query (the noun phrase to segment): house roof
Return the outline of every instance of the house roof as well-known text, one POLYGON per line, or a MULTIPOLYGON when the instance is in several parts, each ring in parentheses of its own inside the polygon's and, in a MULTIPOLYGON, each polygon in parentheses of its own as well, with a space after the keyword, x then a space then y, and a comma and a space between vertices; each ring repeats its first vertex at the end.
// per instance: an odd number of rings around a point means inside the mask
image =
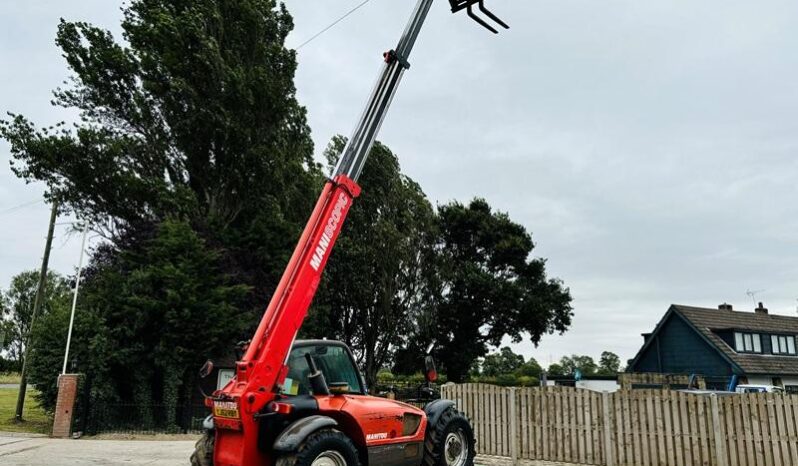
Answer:
POLYGON ((680 315, 712 345, 728 359, 732 361, 746 373, 751 374, 798 374, 798 356, 783 356, 768 354, 748 354, 738 353, 725 342, 713 331, 734 329, 765 333, 790 333, 798 335, 798 317, 710 308, 704 308, 680 305, 672 305, 670 310, 680 315))

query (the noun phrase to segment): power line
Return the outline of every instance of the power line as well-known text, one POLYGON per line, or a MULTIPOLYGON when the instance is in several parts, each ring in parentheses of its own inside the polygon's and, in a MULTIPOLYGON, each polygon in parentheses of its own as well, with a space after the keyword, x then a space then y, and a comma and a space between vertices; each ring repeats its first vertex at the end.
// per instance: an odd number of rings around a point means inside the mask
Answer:
POLYGON ((342 16, 314 35, 298 46, 295 50, 299 50, 300 49, 318 37, 326 32, 371 1, 372 0, 365 0, 359 4, 342 16))
POLYGON ((3 215, 20 209, 26 207, 39 203, 44 201, 42 199, 38 199, 36 200, 30 201, 19 205, 8 208, 4 210, 0 211, 0 215, 3 215))

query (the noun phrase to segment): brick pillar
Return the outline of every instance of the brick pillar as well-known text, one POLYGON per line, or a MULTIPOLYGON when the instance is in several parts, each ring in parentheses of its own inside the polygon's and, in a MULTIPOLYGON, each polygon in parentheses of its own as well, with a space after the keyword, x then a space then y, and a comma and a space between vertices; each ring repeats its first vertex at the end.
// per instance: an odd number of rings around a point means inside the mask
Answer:
POLYGON ((78 386, 79 374, 61 374, 58 379, 58 394, 54 417, 54 421, 52 433, 52 437, 59 438, 70 438, 72 423, 76 401, 78 386))

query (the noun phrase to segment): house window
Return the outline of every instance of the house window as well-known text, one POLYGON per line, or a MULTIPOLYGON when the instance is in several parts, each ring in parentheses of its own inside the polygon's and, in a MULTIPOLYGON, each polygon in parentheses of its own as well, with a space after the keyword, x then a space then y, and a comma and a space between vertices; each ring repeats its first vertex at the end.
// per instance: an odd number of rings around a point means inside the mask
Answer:
POLYGON ((735 332, 735 347, 738 352, 762 353, 760 334, 754 333, 749 333, 735 332))
POLYGON ((779 335, 771 335, 772 353, 775 354, 784 354, 795 355, 796 353, 795 337, 790 335, 791 336, 779 335))

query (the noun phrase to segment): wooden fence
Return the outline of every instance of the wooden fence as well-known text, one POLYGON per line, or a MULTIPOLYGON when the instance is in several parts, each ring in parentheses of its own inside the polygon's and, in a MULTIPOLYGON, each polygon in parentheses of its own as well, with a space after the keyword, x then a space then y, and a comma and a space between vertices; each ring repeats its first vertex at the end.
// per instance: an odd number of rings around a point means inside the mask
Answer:
POLYGON ((768 394, 738 394, 718 397, 660 390, 638 390, 603 393, 565 387, 533 388, 508 388, 479 384, 443 385, 441 397, 453 400, 473 421, 479 454, 511 457, 516 464, 518 459, 555 461, 614 466, 798 466, 798 395, 768 394))

